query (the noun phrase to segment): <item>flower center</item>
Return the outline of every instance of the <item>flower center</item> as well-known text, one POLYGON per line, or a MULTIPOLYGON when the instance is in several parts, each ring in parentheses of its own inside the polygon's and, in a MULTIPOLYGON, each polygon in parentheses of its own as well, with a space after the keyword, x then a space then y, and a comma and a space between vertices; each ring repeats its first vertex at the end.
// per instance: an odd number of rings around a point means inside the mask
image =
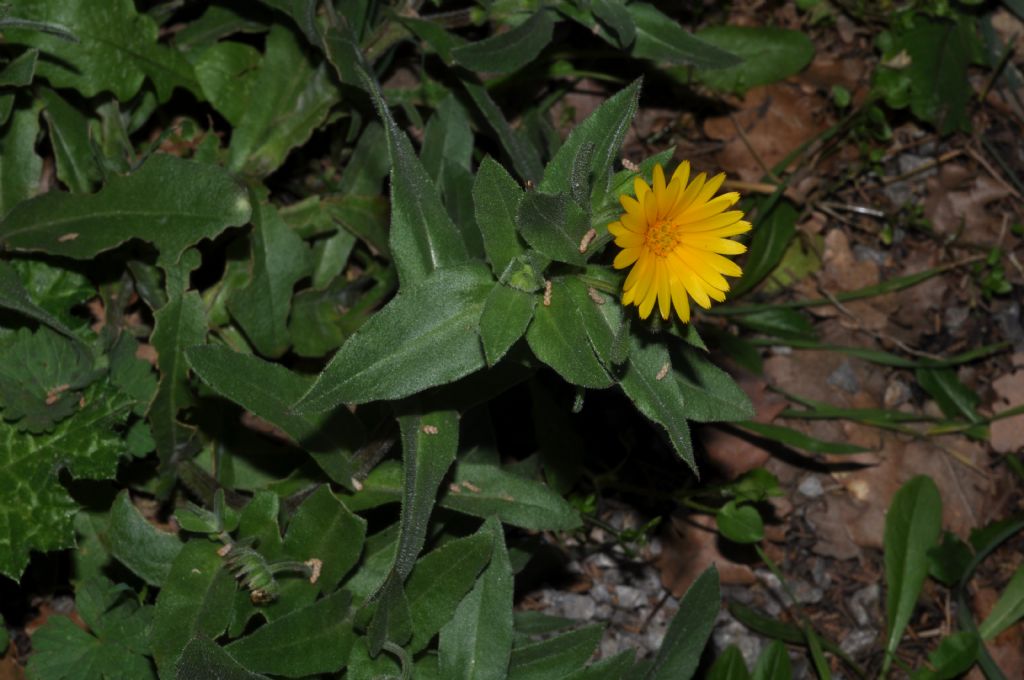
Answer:
POLYGON ((645 244, 649 248, 657 255, 661 257, 666 257, 673 251, 680 241, 679 226, 672 222, 667 220, 659 220, 649 227, 646 233, 646 239, 645 244))

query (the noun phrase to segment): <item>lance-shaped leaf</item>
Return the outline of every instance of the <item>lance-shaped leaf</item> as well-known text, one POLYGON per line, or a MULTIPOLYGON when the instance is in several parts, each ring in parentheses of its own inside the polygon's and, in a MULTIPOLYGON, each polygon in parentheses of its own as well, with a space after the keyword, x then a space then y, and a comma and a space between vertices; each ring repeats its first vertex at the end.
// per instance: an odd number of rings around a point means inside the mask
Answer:
POLYGON ((203 239, 213 238, 229 227, 245 224, 249 219, 252 207, 244 190, 223 168, 162 154, 152 156, 135 174, 115 176, 97 194, 79 195, 53 191, 17 205, 0 224, 0 240, 9 248, 42 252, 79 259, 90 259, 131 239, 138 238, 153 243, 160 252, 162 263, 178 262, 185 249, 203 239))
POLYGON ((451 54, 457 63, 477 71, 508 73, 514 71, 531 62, 551 40, 554 24, 547 10, 541 9, 525 21, 511 30, 494 35, 486 39, 452 49, 451 54))
POLYGON ((111 508, 108 535, 111 554, 138 576, 151 585, 160 587, 168 576, 172 563, 184 544, 178 535, 159 530, 144 518, 131 501, 127 490, 123 490, 115 499, 111 508))
POLYGON ((524 194, 518 184, 505 170, 501 165, 488 156, 481 163, 472 189, 476 221, 480 228, 486 254, 495 275, 500 277, 516 257, 523 254, 525 250, 516 232, 516 216, 524 194))
POLYGON ((539 305, 534 310, 534 318, 526 333, 527 342, 536 356, 573 384, 591 388, 604 388, 612 385, 612 380, 594 353, 577 306, 580 302, 578 298, 579 291, 571 289, 563 279, 553 281, 547 303, 539 305))
POLYGON ((534 183, 538 182, 543 172, 541 161, 537 148, 527 139, 522 130, 516 130, 511 127, 497 103, 492 99, 485 86, 464 78, 463 85, 481 113, 494 132, 517 172, 522 179, 534 183))
POLYGON ((399 293, 386 307, 377 313, 342 346, 308 392, 294 407, 299 412, 325 410, 343 403, 362 403, 375 400, 401 398, 433 386, 451 382, 484 366, 484 357, 477 332, 480 316, 487 296, 494 283, 483 264, 469 264, 456 268, 438 270, 420 283, 399 293))
POLYGON ((170 463, 190 437, 189 431, 177 421, 178 412, 194 402, 188 379, 188 367, 184 355, 186 348, 204 343, 207 330, 207 324, 202 301, 194 290, 172 299, 155 313, 155 327, 150 341, 158 352, 157 364, 161 375, 156 394, 148 412, 149 419, 161 461, 165 465, 170 463))
POLYGON ((17 312, 48 326, 55 330, 73 339, 72 332, 57 318, 35 303, 29 295, 16 271, 6 262, 0 261, 0 307, 17 312))
POLYGON ((92 97, 103 91, 110 91, 121 101, 127 101, 136 94, 147 75, 154 82, 161 100, 166 100, 176 85, 198 92, 190 64, 179 51, 157 44, 158 26, 148 15, 137 13, 132 0, 110 0, 100 3, 83 0, 39 0, 15 4, 13 13, 20 19, 56 24, 67 28, 76 39, 70 40, 64 35, 25 28, 5 28, 5 38, 8 42, 36 47, 48 57, 39 61, 36 73, 56 87, 77 89, 83 96, 92 97))
POLYGON ((316 64, 295 33, 284 26, 275 23, 267 37, 265 52, 260 70, 253 75, 248 105, 232 134, 228 166, 249 175, 266 176, 282 165, 290 150, 305 143, 316 129, 325 122, 332 106, 339 100, 338 89, 332 81, 327 63, 316 64))
POLYGON ((399 537, 393 563, 388 576, 375 598, 376 608, 368 630, 370 653, 377 654, 387 640, 404 645, 412 633, 412 623, 403 584, 410 574, 426 540, 427 526, 441 482, 455 458, 458 445, 458 414, 453 411, 440 411, 424 414, 408 414, 399 418, 403 450, 403 487, 399 537))
POLYGON ((305 394, 312 384, 312 379, 251 355, 235 352, 224 346, 202 345, 189 348, 186 353, 186 359, 198 377, 220 395, 238 404, 255 415, 278 427, 309 453, 333 481, 348 486, 356 469, 351 459, 353 451, 362 444, 364 437, 362 425, 348 409, 342 407, 324 413, 295 413, 288 408, 305 394))
POLYGON ((254 230, 252 234, 252 274, 248 284, 234 293, 228 303, 228 308, 256 349, 265 356, 278 357, 286 351, 290 343, 287 325, 294 285, 311 271, 311 253, 299 236, 286 225, 270 203, 258 203, 253 212, 254 230))
POLYGON ((513 573, 500 522, 490 519, 480 531, 490 531, 494 541, 491 560, 471 591, 459 604, 453 615, 441 630, 439 645, 439 665, 441 676, 453 680, 502 680, 506 678, 513 640, 513 573))
POLYGON ((538 296, 502 285, 493 287, 487 298, 480 320, 480 335, 489 367, 495 365, 516 341, 521 338, 531 320, 538 296))
POLYGON ((630 335, 631 346, 626 369, 619 379, 619 384, 627 396, 645 416, 664 427, 677 454, 696 472, 696 465, 686 417, 689 406, 682 389, 672 373, 669 352, 663 344, 645 341, 630 335))
POLYGON ((407 136, 397 125, 375 79, 359 64, 359 75, 364 85, 371 94, 379 116, 384 126, 391 166, 392 219, 390 237, 390 249, 399 273, 400 283, 404 286, 416 283, 438 268, 454 265, 468 260, 466 245, 442 203, 437 189, 415 153, 407 136))
POLYGON ((224 650, 250 670, 293 678, 338 671, 344 666, 355 637, 349 610, 352 598, 349 592, 342 590, 261 627, 251 634, 228 645, 224 650))
POLYGON ((885 659, 881 675, 885 676, 904 631, 912 616, 928 570, 928 552, 937 543, 942 524, 942 499, 933 480, 925 475, 918 475, 903 485, 894 496, 886 517, 884 541, 884 552, 887 590, 886 605, 888 628, 885 659))
POLYGON ((645 676, 645 680, 688 680, 696 669, 719 612, 721 601, 718 572, 713 565, 696 580, 683 597, 677 614, 671 623, 652 666, 645 676))
POLYGON ((437 632, 451 620, 461 600, 473 587, 478 575, 492 558, 494 536, 490 531, 483 529, 478 533, 446 543, 418 560, 407 581, 406 588, 413 634, 411 641, 408 646, 411 653, 416 653, 424 649, 437 632))
POLYGON ((544 192, 559 193, 571 191, 570 183, 577 157, 583 148, 593 144, 593 150, 584 170, 588 175, 592 172, 591 186, 595 187, 595 201, 603 197, 608 188, 608 182, 613 164, 618 155, 622 143, 635 115, 642 81, 638 79, 609 99, 573 130, 546 168, 539 189, 544 192))
POLYGON ((658 61, 690 65, 705 68, 724 68, 738 64, 741 60, 733 54, 701 40, 685 30, 675 21, 650 4, 643 2, 633 2, 627 8, 632 17, 636 30, 632 53, 634 57, 650 59, 658 61))
POLYGON ((236 587, 235 581, 227 570, 215 544, 207 541, 195 540, 187 542, 175 559, 157 599, 152 638, 152 650, 161 678, 174 678, 174 668, 181 653, 192 638, 198 635, 215 638, 226 629, 231 615, 231 604, 236 587))
POLYGON ((220 680, 270 680, 267 676, 251 672, 242 666, 228 653, 207 636, 197 635, 188 642, 176 663, 173 676, 168 672, 164 677, 179 680, 191 680, 195 678, 212 676, 220 680))
MULTIPOLYGON (((41 105, 38 101, 28 106, 19 107, 14 110, 8 123, 0 129, 0 217, 7 215, 17 205, 35 195, 38 190, 42 168, 42 158, 35 152, 35 145, 40 132, 39 117, 41 105)), ((10 216, 0 221, 0 239, 5 229, 4 225, 10 216)))
POLYGON ((57 177, 74 193, 91 193, 94 185, 102 176, 90 140, 88 127, 89 119, 77 108, 62 97, 56 91, 46 88, 39 88, 39 97, 45 103, 44 116, 48 124, 49 136, 55 156, 57 177))
POLYGON ((516 223, 522 236, 531 246, 544 255, 554 260, 583 266, 586 262, 586 255, 580 252, 580 245, 585 235, 590 228, 590 221, 588 213, 572 200, 567 193, 555 194, 536 192, 530 192, 525 195, 520 203, 516 218, 516 223))
POLYGON ((47 551, 74 546, 73 517, 78 507, 57 479, 63 468, 74 478, 93 479, 109 479, 115 475, 118 457, 127 451, 121 436, 113 430, 128 417, 134 403, 132 399, 112 389, 105 380, 92 384, 84 393, 79 410, 56 425, 52 432, 35 436, 22 433, 14 426, 0 420, 0 573, 17 581, 27 563, 30 550, 47 551))

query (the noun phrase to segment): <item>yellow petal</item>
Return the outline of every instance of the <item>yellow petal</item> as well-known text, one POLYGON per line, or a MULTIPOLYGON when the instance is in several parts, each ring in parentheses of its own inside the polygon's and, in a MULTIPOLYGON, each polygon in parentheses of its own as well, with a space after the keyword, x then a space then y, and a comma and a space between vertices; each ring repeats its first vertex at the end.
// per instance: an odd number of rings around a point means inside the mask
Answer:
POLYGON ((726 178, 725 173, 721 173, 708 180, 694 201, 694 206, 700 206, 709 202, 714 195, 719 189, 726 178))
POLYGON ((634 198, 623 193, 619 198, 621 204, 628 214, 639 217, 643 217, 643 210, 641 204, 634 198))
POLYGON ((670 282, 673 306, 681 321, 685 323, 689 321, 690 317, 690 310, 688 298, 685 288, 679 279, 673 278, 670 282))
POLYGON ((650 315, 657 297, 658 289, 657 285, 651 285, 642 300, 639 306, 639 314, 642 319, 646 319, 650 315))
POLYGON ((622 248, 638 248, 643 245, 645 241, 644 237, 631 231, 625 231, 625 232, 615 237, 615 244, 622 248))
POLYGON ((660 258, 658 262, 657 278, 659 310, 663 319, 668 320, 670 316, 671 308, 671 299, 670 278, 664 258, 660 258))
POLYGON ((616 269, 622 269, 631 265, 637 260, 642 252, 642 248, 628 248, 620 251, 616 256, 613 262, 613 267, 616 269))
POLYGON ((675 218, 685 213, 703 187, 705 182, 706 174, 701 172, 686 189, 681 194, 672 208, 671 213, 672 217, 675 218))
POLYGON ((682 187, 686 186, 688 182, 690 173, 690 165, 689 161, 682 161, 677 167, 672 176, 671 181, 673 182, 678 181, 682 187))
POLYGON ((745 233, 751 230, 752 226, 750 222, 740 220, 727 226, 708 230, 704 230, 697 232, 693 232, 694 236, 705 237, 709 237, 713 236, 722 238, 745 233))
POLYGON ((680 227, 687 232, 702 232, 727 226, 740 220, 743 216, 743 211, 727 211, 699 221, 691 222, 681 222, 680 227))
POLYGON ((634 178, 634 193, 637 200, 641 203, 643 203, 643 198, 647 193, 651 191, 651 188, 639 175, 634 178))
MULTIPOLYGON (((729 285, 718 269, 711 266, 709 262, 712 257, 721 257, 716 255, 682 246, 674 251, 673 255, 681 260, 686 271, 696 276, 705 283, 721 290, 728 290, 729 285)), ((684 283, 692 295, 691 281, 684 277, 684 283)), ((700 299, 693 297, 700 303, 700 299)))
POLYGON ((647 227, 645 219, 641 216, 629 213, 625 213, 620 216, 620 221, 623 226, 631 231, 635 232, 642 235, 646 232, 647 227))
POLYGON ((649 281, 650 277, 649 271, 651 268, 653 258, 649 255, 640 257, 635 267, 630 271, 624 284, 624 289, 636 289, 640 283, 644 281, 649 281))
POLYGON ((658 221, 658 202, 656 197, 652 192, 645 195, 644 206, 647 223, 649 227, 658 221))
POLYGON ((741 254, 747 251, 747 247, 741 243, 727 239, 687 236, 683 241, 686 245, 705 250, 714 253, 718 253, 726 255, 736 255, 741 254))
POLYGON ((702 205, 695 203, 689 209, 683 213, 678 215, 676 219, 681 223, 696 222, 709 218, 722 212, 736 203, 734 196, 738 198, 738 194, 727 194, 717 197, 702 205))

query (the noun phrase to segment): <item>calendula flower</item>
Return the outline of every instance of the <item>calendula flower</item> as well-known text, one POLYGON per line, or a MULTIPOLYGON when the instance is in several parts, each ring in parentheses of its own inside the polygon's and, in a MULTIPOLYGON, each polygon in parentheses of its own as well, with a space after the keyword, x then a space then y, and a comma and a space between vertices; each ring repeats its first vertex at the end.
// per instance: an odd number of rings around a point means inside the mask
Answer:
POLYGON ((738 265, 724 256, 744 253, 747 247, 728 238, 751 230, 742 211, 727 210, 740 199, 736 191, 714 196, 725 180, 724 172, 708 180, 703 172, 690 182, 690 163, 685 161, 677 167, 668 183, 660 163, 654 167, 652 187, 639 177, 634 180, 635 198, 624 194, 619 199, 626 212, 608 226, 621 250, 612 264, 617 270, 632 266, 624 285, 622 303, 638 305, 641 318, 648 318, 657 301, 661 317, 667 320, 673 307, 683 323, 690 319, 689 297, 703 308, 709 308, 712 301, 722 302, 730 286, 725 276, 739 277, 743 271, 738 265))

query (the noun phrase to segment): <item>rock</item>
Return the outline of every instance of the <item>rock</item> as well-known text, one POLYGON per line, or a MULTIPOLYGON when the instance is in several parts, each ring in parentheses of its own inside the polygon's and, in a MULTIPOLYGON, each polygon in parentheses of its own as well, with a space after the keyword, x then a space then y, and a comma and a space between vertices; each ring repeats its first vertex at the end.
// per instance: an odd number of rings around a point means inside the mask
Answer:
POLYGON ((858 626, 865 627, 869 625, 873 619, 872 612, 876 610, 879 604, 880 592, 880 586, 876 583, 864 587, 857 591, 849 598, 848 606, 858 626))
POLYGON ((762 642, 760 638, 750 632, 748 628, 734 619, 727 611, 723 610, 719 615, 719 620, 713 632, 712 637, 715 647, 719 652, 733 645, 737 647, 741 653, 748 668, 753 668, 762 650, 762 642))
POLYGON ((854 657, 865 651, 870 649, 878 635, 878 631, 871 629, 859 628, 848 632, 842 639, 839 644, 840 648, 847 654, 854 657))
POLYGON ((908 384, 901 380, 897 379, 893 379, 887 384, 883 399, 883 403, 886 409, 893 409, 905 403, 911 398, 912 394, 911 390, 908 384))
POLYGON ((844 360, 835 371, 830 374, 827 380, 828 384, 832 385, 845 391, 851 394, 857 393, 859 389, 859 384, 855 373, 849 361, 844 360))
POLYGON ((594 618, 596 611, 596 603, 590 596, 571 593, 556 593, 551 597, 552 603, 551 609, 556 609, 560 611, 562 616, 579 621, 588 621, 594 618))
POLYGON ((635 587, 624 585, 620 585, 615 587, 615 595, 617 599, 619 607, 623 609, 635 609, 643 605, 647 604, 647 598, 643 591, 635 587))
POLYGON ((802 604, 812 604, 820 602, 823 598, 824 594, 821 589, 802 579, 792 579, 787 582, 795 599, 802 604))
POLYGON ((797 490, 803 495, 809 498, 818 498, 824 494, 824 489, 820 477, 817 475, 811 474, 804 478, 800 483, 797 490))

